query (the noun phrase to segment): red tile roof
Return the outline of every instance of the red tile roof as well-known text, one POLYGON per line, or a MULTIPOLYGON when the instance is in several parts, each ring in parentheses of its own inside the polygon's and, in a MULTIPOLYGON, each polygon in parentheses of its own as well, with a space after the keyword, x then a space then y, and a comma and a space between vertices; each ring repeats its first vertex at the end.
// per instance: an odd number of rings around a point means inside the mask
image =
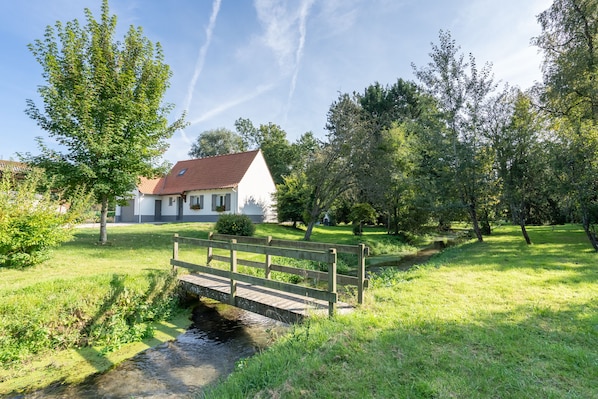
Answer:
POLYGON ((140 182, 138 185, 138 189, 141 193, 146 194, 154 194, 158 187, 162 185, 163 185, 163 181, 164 177, 150 179, 143 177, 141 177, 140 182))
POLYGON ((253 151, 181 161, 176 163, 167 176, 156 179, 142 179, 138 188, 143 193, 161 195, 177 194, 195 190, 205 190, 227 188, 234 188, 239 184, 260 150, 253 151))
POLYGON ((23 172, 27 170, 28 169, 28 165, 24 163, 13 161, 4 160, 0 160, 0 170, 9 170, 13 172, 23 172))

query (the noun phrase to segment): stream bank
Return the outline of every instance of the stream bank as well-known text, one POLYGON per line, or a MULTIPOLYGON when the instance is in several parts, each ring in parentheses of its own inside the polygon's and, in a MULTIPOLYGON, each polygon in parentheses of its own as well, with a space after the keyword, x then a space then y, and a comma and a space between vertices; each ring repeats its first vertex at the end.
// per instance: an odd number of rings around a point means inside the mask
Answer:
POLYGON ((56 384, 35 392, 19 395, 7 396, 13 399, 39 399, 44 398, 57 399, 128 398, 132 397, 155 398, 192 398, 206 386, 231 373, 239 360, 252 356, 272 343, 289 328, 286 324, 216 302, 201 301, 193 310, 193 323, 190 328, 175 339, 144 351, 118 365, 106 373, 93 375, 80 384, 74 385, 56 384))

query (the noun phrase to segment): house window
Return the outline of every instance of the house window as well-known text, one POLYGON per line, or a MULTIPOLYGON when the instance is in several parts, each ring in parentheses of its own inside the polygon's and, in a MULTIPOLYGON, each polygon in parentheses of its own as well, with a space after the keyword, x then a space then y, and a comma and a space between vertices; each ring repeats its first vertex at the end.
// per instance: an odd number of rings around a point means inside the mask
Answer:
POLYGON ((187 168, 183 168, 185 169, 181 169, 178 173, 177 176, 181 176, 184 175, 187 170, 187 168))
POLYGON ((213 194, 212 197, 212 211, 222 212, 225 211, 229 211, 231 208, 231 194, 220 195, 218 194, 213 194))
POLYGON ((174 202, 174 198, 173 197, 169 197, 169 206, 173 206, 174 202))
POLYGON ((202 195, 198 195, 200 196, 190 196, 190 209, 198 210, 203 209, 203 200, 204 196, 202 195))

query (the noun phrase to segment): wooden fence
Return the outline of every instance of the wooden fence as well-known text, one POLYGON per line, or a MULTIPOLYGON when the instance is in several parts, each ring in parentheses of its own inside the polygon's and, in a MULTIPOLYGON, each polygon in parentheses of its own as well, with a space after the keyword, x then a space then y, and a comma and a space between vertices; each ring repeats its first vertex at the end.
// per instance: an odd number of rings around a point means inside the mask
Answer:
MULTIPOLYGON (((369 280, 365 278, 365 260, 369 253, 369 248, 363 244, 355 245, 350 245, 274 239, 270 236, 266 237, 250 237, 219 234, 210 232, 208 240, 225 241, 235 240, 240 243, 272 247, 285 248, 310 251, 328 251, 330 248, 334 248, 338 254, 342 253, 356 255, 357 259, 355 267, 357 271, 357 276, 353 276, 337 274, 336 280, 337 284, 345 286, 352 285, 357 287, 358 299, 359 304, 363 304, 363 297, 364 289, 368 287, 369 280)), ((314 270, 308 270, 282 265, 272 263, 272 258, 267 255, 264 263, 241 259, 238 259, 238 264, 258 268, 263 268, 265 272, 265 278, 270 279, 270 271, 277 271, 301 276, 307 278, 326 281, 328 273, 314 270)), ((213 260, 228 262, 231 261, 229 257, 215 255, 212 249, 208 247, 207 260, 208 265, 213 260)))
POLYGON ((314 299, 327 301, 329 305, 329 314, 334 315, 338 299, 337 284, 346 285, 356 285, 358 290, 358 302, 363 304, 363 291, 367 284, 365 277, 365 257, 368 253, 368 249, 363 244, 356 246, 301 242, 271 239, 271 237, 263 238, 232 236, 228 236, 210 233, 209 239, 203 239, 180 237, 176 233, 173 238, 173 256, 170 263, 173 267, 182 267, 195 271, 219 276, 230 279, 230 303, 235 304, 236 286, 237 281, 295 294, 304 295, 314 299), (271 271, 278 271, 323 280, 328 282, 327 290, 323 290, 294 284, 271 280, 271 271), (320 262, 328 264, 328 272, 301 269, 272 263, 272 256, 276 256, 320 262), (205 266, 179 260, 179 243, 207 248, 207 261, 205 266), (358 255, 358 277, 337 274, 337 251, 358 255), (240 273, 236 270, 238 265, 262 268, 264 272, 263 278, 240 273), (265 262, 257 262, 238 258, 238 252, 265 255, 265 262), (230 263, 230 269, 226 270, 210 267, 210 262, 214 260, 230 263), (214 249, 228 250, 230 255, 224 256, 214 254, 214 249))

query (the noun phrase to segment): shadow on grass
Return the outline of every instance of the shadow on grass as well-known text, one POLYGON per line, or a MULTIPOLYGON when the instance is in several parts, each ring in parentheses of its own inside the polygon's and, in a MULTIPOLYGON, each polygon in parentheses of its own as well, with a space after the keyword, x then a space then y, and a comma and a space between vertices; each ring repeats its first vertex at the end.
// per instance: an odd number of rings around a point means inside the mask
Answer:
POLYGON ((368 384, 379 387, 390 385, 387 376, 393 375, 392 384, 398 397, 437 398, 445 397, 560 398, 584 398, 595 397, 598 384, 598 309, 597 303, 588 303, 572 306, 564 310, 552 310, 549 305, 517 308, 503 313, 492 313, 465 324, 440 320, 416 322, 381 332, 374 341, 363 348, 373 363, 361 365, 376 371, 370 374, 379 380, 368 380, 368 384))
POLYGON ((514 235, 512 231, 497 231, 483 242, 470 241, 456 248, 449 248, 438 255, 431 258, 429 264, 437 267, 441 265, 462 268, 473 267, 480 270, 497 271, 526 270, 530 272, 552 272, 556 274, 552 278, 555 282, 568 283, 593 283, 598 281, 598 269, 595 265, 598 260, 598 256, 586 241, 583 231, 575 230, 571 227, 562 227, 560 231, 553 230, 551 226, 530 228, 530 235, 534 241, 534 245, 527 245, 521 236, 514 235), (455 264, 454 259, 459 259, 455 264))

